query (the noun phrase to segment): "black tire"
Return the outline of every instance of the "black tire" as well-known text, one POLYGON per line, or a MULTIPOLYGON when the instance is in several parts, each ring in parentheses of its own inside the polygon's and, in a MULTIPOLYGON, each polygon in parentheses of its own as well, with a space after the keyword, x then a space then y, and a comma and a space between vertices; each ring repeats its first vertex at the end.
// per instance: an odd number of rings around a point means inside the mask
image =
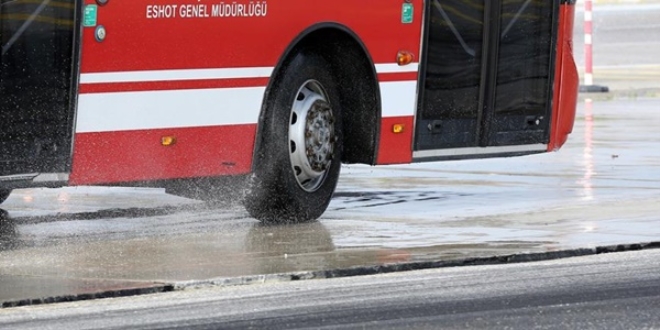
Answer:
POLYGON ((12 191, 11 189, 5 190, 7 189, 3 189, 1 190, 0 191, 0 204, 4 202, 10 195, 12 191))
POLYGON ((260 124, 261 128, 257 143, 253 164, 253 174, 250 178, 244 200, 244 205, 251 216, 265 223, 300 222, 314 220, 318 218, 325 212, 335 190, 341 166, 341 143, 342 139, 341 112, 337 87, 330 70, 330 64, 319 55, 309 51, 301 51, 292 56, 272 87, 260 124), (331 152, 319 151, 320 162, 330 162, 324 166, 316 162, 316 151, 303 157, 294 150, 300 150, 290 136, 289 130, 298 138, 301 126, 308 134, 308 119, 312 120, 322 118, 323 138, 304 136, 303 148, 315 146, 315 144, 308 145, 308 141, 315 141, 331 152), (302 159, 307 159, 309 164, 317 164, 309 168, 323 169, 323 178, 317 177, 313 180, 314 186, 309 185, 309 181, 300 181, 300 166, 293 168, 302 159), (304 124, 296 117, 291 112, 305 107, 296 106, 315 99, 320 95, 326 100, 315 100, 305 113, 304 124), (306 85, 311 88, 303 89, 306 85))

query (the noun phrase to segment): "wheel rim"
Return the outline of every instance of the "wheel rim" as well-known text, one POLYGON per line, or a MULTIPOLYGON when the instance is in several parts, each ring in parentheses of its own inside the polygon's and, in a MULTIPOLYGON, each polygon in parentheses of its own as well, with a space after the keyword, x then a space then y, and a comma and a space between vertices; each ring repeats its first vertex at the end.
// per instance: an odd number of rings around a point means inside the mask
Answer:
POLYGON ((289 152, 293 173, 300 187, 307 192, 312 192, 318 189, 323 183, 331 166, 334 155, 336 138, 334 127, 334 116, 326 93, 322 85, 317 80, 307 80, 299 89, 291 109, 289 132, 289 152))

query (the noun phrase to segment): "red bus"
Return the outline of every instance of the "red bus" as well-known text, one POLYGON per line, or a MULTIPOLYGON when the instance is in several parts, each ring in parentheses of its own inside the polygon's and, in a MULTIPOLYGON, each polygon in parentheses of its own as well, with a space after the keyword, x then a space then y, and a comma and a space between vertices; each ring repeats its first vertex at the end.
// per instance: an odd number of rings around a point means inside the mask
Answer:
POLYGON ((244 205, 251 215, 262 221, 302 221, 319 218, 331 201, 342 163, 381 165, 443 160, 524 155, 558 150, 573 128, 579 79, 572 55, 574 0, 365 0, 357 1, 245 0, 228 1, 208 0, 1 0, 0 121, 0 200, 4 200, 14 188, 89 185, 133 185, 166 186, 170 183, 229 177, 245 182, 244 205))

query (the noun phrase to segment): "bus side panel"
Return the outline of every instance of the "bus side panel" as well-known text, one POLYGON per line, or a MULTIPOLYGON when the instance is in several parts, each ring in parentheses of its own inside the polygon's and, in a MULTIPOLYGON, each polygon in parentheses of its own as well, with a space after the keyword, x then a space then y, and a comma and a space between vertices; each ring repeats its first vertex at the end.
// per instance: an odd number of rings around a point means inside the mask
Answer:
POLYGON ((562 147, 567 140, 568 136, 572 131, 574 123, 577 104, 577 97, 579 85, 579 78, 575 63, 573 56, 573 32, 575 4, 563 3, 560 8, 557 59, 553 100, 554 100, 550 141, 548 145, 548 151, 555 151, 562 147))
POLYGON ((394 164, 406 164, 412 162, 412 136, 414 124, 414 118, 411 116, 402 116, 398 117, 388 117, 382 119, 381 126, 379 149, 377 161, 377 165, 394 164), (394 125, 400 125, 404 129, 400 132, 394 132, 394 125))
MULTIPOLYGON (((410 163, 412 160, 412 151, 414 127, 414 117, 412 113, 413 107, 416 105, 418 72, 411 72, 395 76, 379 75, 382 106, 382 115, 379 146, 376 163, 380 165, 410 163), (401 131, 394 131, 395 124, 400 127, 401 131)), ((421 28, 420 26, 420 34, 416 34, 416 40, 420 40, 421 28)), ((417 20, 421 23, 421 12, 417 20)), ((416 45, 418 50, 420 45, 416 45)))
MULTIPOLYGON (((410 66, 415 68, 400 67, 402 72, 378 73, 382 110, 382 116, 376 163, 377 165, 398 164, 406 164, 412 162, 413 149, 414 119, 417 105, 419 73, 419 65, 421 58, 421 44, 425 5, 424 0, 408 0, 404 2, 413 6, 413 17, 411 22, 403 24, 399 19, 391 32, 382 28, 381 33, 386 36, 391 34, 400 38, 396 43, 401 46, 400 50, 411 52, 414 56, 414 61, 410 66), (395 126, 399 127, 401 131, 393 129, 395 126)), ((402 7, 402 1, 397 6, 402 7)))
MULTIPOLYGON (((358 5, 349 1, 303 1, 299 0, 218 2, 206 0, 180 0, 164 3, 145 0, 126 1, 111 1, 97 8, 96 25, 83 27, 81 70, 76 129, 70 184, 77 185, 227 175, 248 173, 251 167, 254 139, 264 92, 274 68, 289 45, 306 28, 322 22, 338 23, 353 31, 363 42, 375 66, 381 89, 398 91, 398 96, 382 93, 382 121, 389 125, 391 118, 406 117, 409 124, 414 115, 421 17, 421 0, 415 0, 413 24, 402 24, 402 0, 364 0, 358 5), (396 65, 396 54, 403 49, 415 53, 415 65, 400 67, 396 65), (106 38, 99 42, 95 37, 95 30, 104 27, 106 38), (175 145, 162 146, 163 137, 176 137, 175 145), (213 6, 223 4, 220 10, 213 10, 213 6)), ((410 145, 412 129, 401 134, 381 136, 379 159, 385 162, 408 162, 411 156, 410 145)), ((95 5, 95 0, 85 0, 85 5, 95 5)))
POLYGON ((141 130, 137 131, 120 131, 109 134, 101 132, 80 133, 76 134, 76 149, 75 159, 77 167, 70 177, 70 184, 75 185, 93 182, 102 183, 129 181, 157 180, 167 178, 207 176, 249 173, 251 160, 249 153, 239 153, 223 162, 221 156, 234 153, 238 150, 249 149, 254 143, 254 133, 257 125, 231 125, 231 126, 141 130), (157 148, 162 142, 162 137, 175 136, 177 141, 171 146, 157 148), (222 144, 207 142, 221 139, 222 144), (198 148, 185 148, 191 145, 203 146, 198 148), (104 160, 107 165, 100 165, 104 160))

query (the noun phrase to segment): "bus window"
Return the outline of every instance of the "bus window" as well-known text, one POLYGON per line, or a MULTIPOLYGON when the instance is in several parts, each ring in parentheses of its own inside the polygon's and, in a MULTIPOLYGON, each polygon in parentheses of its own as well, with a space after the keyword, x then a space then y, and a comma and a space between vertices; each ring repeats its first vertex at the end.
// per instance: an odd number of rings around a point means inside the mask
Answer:
POLYGON ((71 131, 70 116, 73 112, 70 106, 74 26, 73 15, 75 6, 73 1, 36 1, 18 0, 2 2, 0 12, 0 31, 2 51, 0 61, 0 151, 0 175, 9 175, 17 173, 43 172, 64 172, 70 151, 71 131))
MULTIPOLYGON (((431 0, 428 5, 421 83, 423 87, 420 92, 414 149, 424 158, 437 158, 456 153, 430 152, 438 149, 534 145, 534 150, 543 151, 549 139, 549 129, 554 66, 554 49, 556 42, 555 20, 558 12, 559 1, 505 0, 431 0)), ((461 154, 488 152, 478 148, 461 154)))
POLYGON ((482 54, 484 7, 482 0, 433 0, 429 9, 430 17, 426 47, 426 59, 425 82, 420 112, 419 135, 417 139, 418 149, 428 149, 448 147, 463 147, 475 145, 478 119, 482 66, 482 54))

